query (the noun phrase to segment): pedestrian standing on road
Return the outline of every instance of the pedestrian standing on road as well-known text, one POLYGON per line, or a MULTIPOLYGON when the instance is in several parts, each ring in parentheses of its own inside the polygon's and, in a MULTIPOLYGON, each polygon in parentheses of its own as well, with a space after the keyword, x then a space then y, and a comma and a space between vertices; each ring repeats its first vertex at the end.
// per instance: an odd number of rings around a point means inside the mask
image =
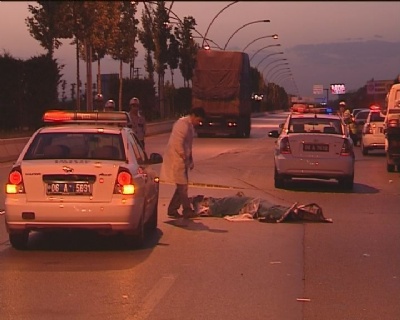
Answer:
POLYGON ((115 111, 115 102, 112 100, 108 100, 105 105, 104 107, 104 111, 115 111))
POLYGON ((347 114, 344 113, 347 111, 350 113, 350 111, 346 109, 346 105, 345 101, 341 101, 339 104, 339 108, 338 115, 339 115, 343 118, 345 118, 347 114))
POLYGON ((193 169, 194 165, 192 153, 192 144, 195 133, 194 126, 198 125, 205 117, 205 112, 203 108, 198 107, 190 110, 188 115, 180 118, 174 123, 164 155, 160 173, 160 178, 166 182, 175 183, 176 188, 168 207, 168 216, 172 218, 178 218, 183 216, 185 218, 191 218, 197 216, 192 208, 188 195, 188 171, 193 169), (182 205, 182 215, 177 211, 182 205))
POLYGON ((134 97, 130 100, 129 104, 130 108, 130 111, 129 111, 132 124, 132 129, 136 135, 141 144, 142 147, 144 151, 145 149, 145 141, 146 127, 146 123, 145 118, 141 115, 140 110, 140 102, 138 98, 134 97))
POLYGON ((97 111, 103 111, 104 109, 104 99, 102 94, 101 93, 97 93, 94 99, 94 110, 97 111))

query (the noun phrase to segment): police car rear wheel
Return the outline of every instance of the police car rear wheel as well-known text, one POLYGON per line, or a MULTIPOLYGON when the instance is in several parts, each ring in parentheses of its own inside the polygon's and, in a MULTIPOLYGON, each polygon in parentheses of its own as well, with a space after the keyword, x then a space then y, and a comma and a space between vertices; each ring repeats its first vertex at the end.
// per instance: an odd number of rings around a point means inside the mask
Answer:
POLYGON ((9 240, 13 248, 20 250, 25 250, 28 248, 29 232, 23 232, 21 233, 10 233, 9 236, 9 240))

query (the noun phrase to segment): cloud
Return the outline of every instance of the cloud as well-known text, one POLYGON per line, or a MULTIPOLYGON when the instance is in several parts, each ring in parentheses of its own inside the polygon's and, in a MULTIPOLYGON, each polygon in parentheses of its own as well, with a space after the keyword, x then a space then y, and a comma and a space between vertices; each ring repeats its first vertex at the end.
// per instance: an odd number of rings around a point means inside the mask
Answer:
POLYGON ((373 78, 383 80, 387 80, 395 78, 400 71, 400 42, 391 42, 379 40, 370 40, 366 41, 358 41, 315 44, 303 44, 294 46, 286 49, 287 56, 295 79, 298 84, 300 91, 312 92, 312 86, 315 84, 321 84, 328 85, 335 82, 344 83, 348 83, 347 87, 355 90, 363 86, 369 79, 373 78))

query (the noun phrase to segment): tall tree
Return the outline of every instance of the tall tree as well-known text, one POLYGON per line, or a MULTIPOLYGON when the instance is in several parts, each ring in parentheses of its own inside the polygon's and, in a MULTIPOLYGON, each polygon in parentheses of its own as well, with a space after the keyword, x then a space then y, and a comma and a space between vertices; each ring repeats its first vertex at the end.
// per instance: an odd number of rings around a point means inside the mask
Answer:
MULTIPOLYGON (((161 117, 164 117, 164 93, 163 91, 165 70, 167 69, 168 51, 168 47, 167 43, 169 38, 170 29, 166 27, 166 22, 168 22, 169 18, 167 9, 165 5, 165 1, 157 1, 154 9, 150 3, 144 2, 145 12, 148 16, 148 20, 153 24, 144 26, 150 33, 153 40, 154 49, 153 56, 154 54, 155 70, 158 75, 158 86, 159 108, 161 117)), ((149 55, 145 58, 149 59, 149 55)))
POLYGON ((141 21, 142 28, 138 30, 138 37, 145 50, 145 70, 147 71, 149 79, 154 82, 154 75, 155 69, 152 56, 152 51, 153 53, 155 49, 155 45, 153 39, 152 27, 153 23, 153 18, 149 8, 145 3, 145 8, 146 9, 142 10, 141 21))
POLYGON ((174 87, 174 70, 178 68, 179 64, 179 43, 173 34, 170 34, 168 50, 168 58, 167 62, 170 69, 172 86, 174 87))
POLYGON ((179 53, 180 59, 179 68, 184 79, 184 86, 187 87, 189 86, 189 82, 193 76, 193 70, 195 65, 195 61, 197 50, 199 49, 199 45, 194 41, 192 34, 192 30, 195 30, 196 22, 194 18, 190 16, 183 18, 183 23, 176 28, 174 32, 176 39, 180 42, 179 53))
POLYGON ((28 5, 28 9, 32 16, 25 19, 25 21, 31 36, 35 39, 39 41, 40 45, 46 50, 48 55, 53 59, 54 50, 59 48, 62 44, 59 40, 59 38, 64 38, 63 29, 59 27, 58 23, 60 10, 59 9, 62 4, 62 1, 37 1, 39 6, 28 5))
POLYGON ((126 1, 122 1, 122 4, 120 13, 120 17, 118 21, 118 31, 115 36, 113 47, 107 51, 112 55, 113 59, 119 60, 120 64, 119 77, 119 110, 123 110, 122 106, 123 72, 123 63, 133 64, 138 52, 135 45, 137 41, 137 32, 138 34, 137 26, 139 22, 135 17, 137 10, 137 6, 136 2, 126 1))

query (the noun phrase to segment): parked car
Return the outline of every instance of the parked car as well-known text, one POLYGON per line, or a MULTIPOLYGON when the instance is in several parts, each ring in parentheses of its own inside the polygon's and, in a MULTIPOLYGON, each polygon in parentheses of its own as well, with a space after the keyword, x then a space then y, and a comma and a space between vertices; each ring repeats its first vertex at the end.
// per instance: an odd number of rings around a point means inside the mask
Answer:
POLYGON ((354 118, 353 123, 353 124, 355 127, 355 135, 353 139, 354 145, 356 145, 356 146, 361 144, 362 134, 363 128, 368 116, 370 112, 370 109, 363 109, 358 112, 354 118))
POLYGON ((351 111, 351 115, 353 118, 353 120, 358 113, 359 112, 363 110, 370 110, 367 108, 356 108, 351 111))
POLYGON ((5 207, 5 222, 11 245, 17 249, 27 249, 30 231, 37 231, 86 229, 108 234, 121 233, 130 247, 137 247, 143 245, 146 231, 157 228, 157 208, 159 193, 159 179, 151 164, 162 163, 162 156, 155 152, 148 157, 129 125, 129 119, 126 112, 99 112, 47 111, 43 118, 46 124, 35 132, 22 151, 11 169, 6 186, 5 207))
POLYGON ((294 178, 300 179, 305 178, 323 179, 325 180, 336 179, 341 187, 348 190, 353 188, 354 180, 354 170, 355 158, 352 141, 348 130, 348 126, 344 124, 343 120, 339 115, 306 113, 304 114, 295 114, 291 113, 288 117, 286 121, 283 125, 280 134, 277 129, 269 132, 269 136, 277 139, 274 152, 274 184, 276 188, 283 188, 287 180, 294 178))
POLYGON ((363 155, 368 155, 369 150, 373 150, 378 149, 384 150, 385 144, 384 124, 385 116, 381 111, 380 108, 371 108, 365 123, 363 127, 362 133, 361 146, 361 150, 363 155))

